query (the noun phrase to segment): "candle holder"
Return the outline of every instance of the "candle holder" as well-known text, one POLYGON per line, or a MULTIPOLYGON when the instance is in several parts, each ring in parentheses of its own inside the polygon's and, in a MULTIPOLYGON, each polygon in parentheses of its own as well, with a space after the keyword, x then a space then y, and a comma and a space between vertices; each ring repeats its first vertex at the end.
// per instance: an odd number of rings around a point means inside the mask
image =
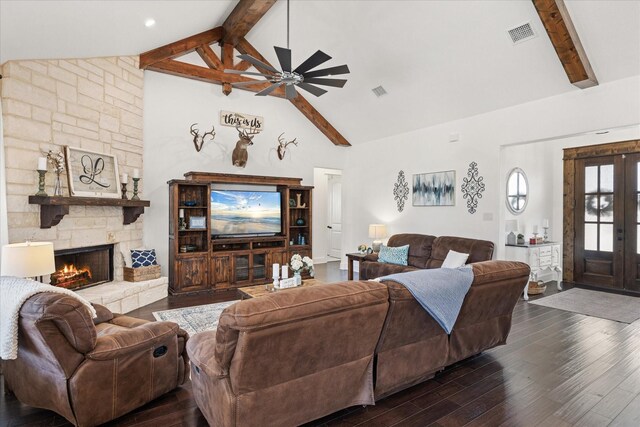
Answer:
POLYGON ((39 177, 38 192, 34 195, 39 196, 49 197, 48 196, 48 195, 45 191, 45 175, 47 171, 45 170, 37 170, 39 177))
POLYGON ((138 195, 138 183, 140 179, 141 178, 134 178, 136 177, 132 178, 134 187, 133 188, 133 195, 131 199, 132 200, 140 200, 139 196, 138 195))
POLYGON ((127 193, 127 183, 121 183, 121 198, 125 200, 128 200, 127 193))
POLYGON ((551 227, 543 227, 544 231, 543 240, 544 243, 548 242, 548 229, 551 227))

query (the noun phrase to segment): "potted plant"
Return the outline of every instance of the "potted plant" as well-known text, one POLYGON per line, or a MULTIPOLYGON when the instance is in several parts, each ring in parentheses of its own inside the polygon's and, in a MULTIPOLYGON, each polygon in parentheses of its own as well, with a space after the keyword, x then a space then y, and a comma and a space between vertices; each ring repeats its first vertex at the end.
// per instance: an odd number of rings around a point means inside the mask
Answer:
POLYGON ((314 272, 312 259, 307 256, 303 257, 298 254, 294 254, 291 259, 289 266, 294 273, 294 278, 296 282, 296 286, 302 285, 301 273, 304 271, 309 271, 310 275, 313 276, 314 272))

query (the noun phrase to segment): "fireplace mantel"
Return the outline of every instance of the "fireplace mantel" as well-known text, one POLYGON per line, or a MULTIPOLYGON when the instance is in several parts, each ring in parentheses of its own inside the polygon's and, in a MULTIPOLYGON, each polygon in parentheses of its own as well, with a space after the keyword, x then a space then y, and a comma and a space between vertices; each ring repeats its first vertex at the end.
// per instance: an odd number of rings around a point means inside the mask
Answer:
POLYGON ((40 229, 46 229, 58 225, 64 216, 69 213, 69 206, 73 205, 84 206, 107 206, 122 207, 123 211, 123 224, 127 225, 135 222, 140 215, 144 213, 144 208, 150 206, 150 201, 144 200, 132 200, 116 198, 69 197, 55 196, 37 196, 33 195, 29 197, 29 203, 34 204, 41 205, 40 218, 40 229))

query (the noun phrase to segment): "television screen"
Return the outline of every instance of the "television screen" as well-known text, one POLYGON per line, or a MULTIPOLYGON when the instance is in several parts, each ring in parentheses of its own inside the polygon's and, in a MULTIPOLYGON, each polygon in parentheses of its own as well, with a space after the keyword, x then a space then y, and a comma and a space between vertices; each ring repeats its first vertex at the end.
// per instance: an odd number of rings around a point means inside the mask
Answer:
POLYGON ((281 232, 281 193, 276 191, 249 191, 227 190, 211 190, 211 218, 212 236, 255 234, 273 235, 281 232))

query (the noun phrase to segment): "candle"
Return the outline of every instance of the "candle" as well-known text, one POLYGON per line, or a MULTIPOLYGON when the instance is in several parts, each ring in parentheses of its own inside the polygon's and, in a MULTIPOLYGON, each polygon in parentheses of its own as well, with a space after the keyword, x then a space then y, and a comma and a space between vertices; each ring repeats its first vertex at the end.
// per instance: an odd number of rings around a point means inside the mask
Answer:
POLYGON ((133 174, 133 178, 137 178, 135 179, 139 178, 139 169, 134 169, 133 174))
POLYGON ((533 228, 533 233, 536 234, 538 233, 538 225, 534 225, 533 228))
POLYGON ((280 267, 278 263, 274 263, 272 267, 273 268, 272 272, 273 271, 272 277, 275 279, 277 279, 279 276, 280 267))
POLYGON ((45 157, 39 157, 38 160, 38 165, 37 170, 44 171, 48 170, 47 169, 47 158, 45 157))
POLYGON ((288 277, 288 265, 283 265, 281 275, 282 279, 287 279, 288 277))
POLYGON ((184 218, 184 209, 179 209, 179 218, 184 218))
POLYGON ((543 225, 542 223, 543 228, 549 228, 549 220, 547 219, 543 219, 543 225))
POLYGON ((122 177, 121 183, 126 184, 128 183, 128 174, 123 172, 122 177))

